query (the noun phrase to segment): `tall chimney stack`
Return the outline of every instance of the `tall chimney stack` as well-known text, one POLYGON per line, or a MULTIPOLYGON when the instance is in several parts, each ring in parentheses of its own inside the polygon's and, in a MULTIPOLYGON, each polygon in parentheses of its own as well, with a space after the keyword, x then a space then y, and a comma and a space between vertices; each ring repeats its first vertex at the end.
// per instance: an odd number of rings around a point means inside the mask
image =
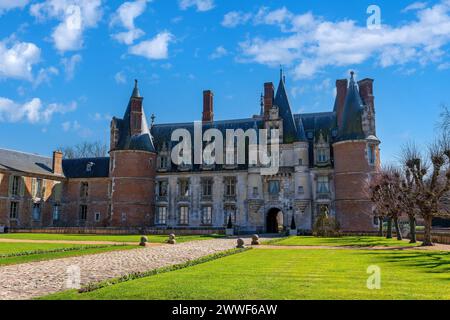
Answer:
POLYGON ((365 104, 366 105, 371 106, 373 109, 374 105, 373 86, 373 84, 374 80, 368 78, 361 80, 358 82, 360 95, 365 104))
POLYGON ((344 106, 347 93, 348 84, 348 80, 346 79, 342 79, 340 80, 336 80, 336 94, 335 109, 337 116, 337 117, 338 126, 342 125, 341 124, 343 113, 344 106))
POLYGON ((274 95, 274 86, 272 82, 269 82, 264 84, 264 115, 267 119, 268 118, 270 113, 270 109, 273 107, 274 95))
POLYGON ((203 106, 202 121, 205 122, 212 122, 214 118, 213 105, 213 92, 210 90, 207 90, 203 91, 203 106))
POLYGON ((60 151, 54 151, 53 153, 52 166, 52 170, 54 174, 59 175, 63 175, 62 164, 63 153, 60 151))

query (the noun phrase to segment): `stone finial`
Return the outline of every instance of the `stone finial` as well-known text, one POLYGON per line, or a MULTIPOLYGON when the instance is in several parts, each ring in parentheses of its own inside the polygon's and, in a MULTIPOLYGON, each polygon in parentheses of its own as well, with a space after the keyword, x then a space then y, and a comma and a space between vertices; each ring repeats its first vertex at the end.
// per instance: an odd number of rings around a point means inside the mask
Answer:
POLYGON ((236 248, 245 248, 244 244, 244 240, 242 238, 238 238, 237 240, 237 244, 236 248))
POLYGON ((148 245, 148 237, 144 236, 141 236, 139 245, 141 246, 145 246, 144 247, 148 245))
POLYGON ((173 233, 169 235, 169 241, 168 239, 167 243, 172 244, 176 244, 176 238, 175 233, 174 235, 173 233))
POLYGON ((256 234, 255 233, 252 237, 252 240, 251 245, 260 245, 259 236, 256 234))

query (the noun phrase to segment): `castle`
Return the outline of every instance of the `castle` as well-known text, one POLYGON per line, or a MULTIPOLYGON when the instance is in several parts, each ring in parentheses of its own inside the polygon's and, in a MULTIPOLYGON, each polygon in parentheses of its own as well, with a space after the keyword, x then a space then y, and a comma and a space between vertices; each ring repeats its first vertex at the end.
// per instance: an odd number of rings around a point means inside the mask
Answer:
POLYGON ((325 211, 337 218, 343 231, 354 232, 367 232, 375 230, 378 222, 372 215, 372 205, 364 191, 368 180, 380 167, 379 141, 376 136, 373 79, 366 79, 356 82, 352 72, 350 80, 336 80, 336 98, 333 111, 308 114, 293 114, 282 74, 276 92, 273 83, 265 83, 259 114, 247 119, 215 121, 214 115, 213 93, 208 90, 203 92, 202 126, 204 130, 212 128, 224 133, 228 129, 279 129, 280 167, 275 175, 261 175, 262 167, 257 165, 227 164, 174 164, 171 160, 171 151, 176 142, 170 140, 174 129, 194 130, 194 123, 154 124, 153 117, 149 127, 143 106, 143 99, 136 83, 123 118, 112 118, 109 157, 74 159, 64 159, 61 152, 55 151, 52 158, 8 150, 0 149, 0 225, 18 229, 62 227, 115 228, 131 229, 144 228, 159 230, 174 229, 207 232, 223 230, 230 219, 236 232, 274 233, 283 228, 288 229, 294 219, 298 230, 310 232, 317 216, 325 211))

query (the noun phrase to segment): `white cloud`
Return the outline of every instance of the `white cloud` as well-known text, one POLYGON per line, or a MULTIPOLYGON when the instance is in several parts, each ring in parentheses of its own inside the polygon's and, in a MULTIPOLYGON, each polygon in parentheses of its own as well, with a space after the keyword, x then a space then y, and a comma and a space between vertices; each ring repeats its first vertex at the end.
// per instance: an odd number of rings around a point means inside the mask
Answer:
POLYGON ((61 52, 79 50, 83 45, 83 32, 87 29, 95 27, 102 16, 101 4, 102 0, 48 0, 43 2, 31 5, 29 13, 39 20, 56 19, 60 21, 52 33, 52 38, 56 49, 61 52))
POLYGON ((76 54, 69 58, 63 58, 62 57, 61 62, 63 65, 65 70, 66 80, 70 81, 71 80, 73 79, 75 72, 76 66, 82 61, 82 57, 80 54, 76 54))
POLYGON ((76 120, 72 121, 67 121, 62 123, 61 126, 64 132, 73 132, 80 136, 81 137, 86 138, 92 136, 93 133, 91 129, 81 126, 80 123, 76 120))
POLYGON ((283 8, 270 12, 263 8, 261 19, 254 19, 254 23, 276 26, 286 34, 277 38, 250 37, 239 44, 242 54, 237 60, 244 62, 255 62, 268 65, 289 64, 294 67, 294 73, 297 78, 311 77, 328 66, 352 66, 372 60, 381 67, 410 64, 426 65, 430 63, 441 63, 445 56, 446 48, 450 43, 450 0, 444 0, 433 6, 420 9, 416 12, 416 19, 398 26, 383 25, 379 30, 369 29, 365 26, 360 26, 353 20, 327 21, 310 13, 296 15, 283 8))
POLYGON ((403 13, 411 11, 420 10, 426 8, 428 3, 426 2, 414 2, 402 10, 403 13))
POLYGON ((8 78, 23 79, 31 81, 33 77, 32 72, 33 65, 38 63, 40 59, 41 50, 33 43, 13 41, 9 40, 0 41, 0 78, 8 78))
POLYGON ((29 0, 0 0, 0 15, 1 15, 5 12, 10 10, 20 8, 18 9, 23 9, 29 2, 29 0))
POLYGON ((168 58, 168 46, 171 41, 173 41, 173 36, 169 31, 165 31, 156 35, 153 39, 140 42, 140 43, 129 48, 129 53, 140 56, 150 59, 164 59, 168 58))
POLYGON ((185 10, 186 10, 190 7, 191 7, 195 6, 199 12, 209 11, 215 7, 214 2, 213 0, 179 0, 179 5, 180 9, 185 10))
POLYGON ((231 11, 224 15, 222 22, 221 21, 222 26, 229 28, 233 28, 239 25, 247 23, 252 16, 253 15, 249 13, 245 13, 238 11, 231 11))
POLYGON ((126 82, 126 78, 123 72, 121 71, 116 73, 114 78, 115 78, 116 83, 121 84, 127 83, 126 82))
POLYGON ((146 33, 140 29, 135 27, 134 20, 145 12, 146 6, 149 1, 147 0, 138 0, 133 2, 125 2, 120 6, 112 17, 110 24, 112 26, 118 25, 128 30, 126 31, 114 34, 111 36, 119 42, 129 45, 142 36, 146 33))
POLYGON ((57 113, 62 114, 73 111, 77 108, 76 102, 73 102, 68 105, 64 105, 55 103, 44 105, 39 98, 34 98, 27 102, 21 104, 7 98, 0 97, 0 122, 12 122, 12 123, 24 121, 34 124, 44 124, 50 122, 53 115, 57 113))
POLYGON ((33 83, 33 87, 35 88, 39 86, 43 83, 45 83, 49 84, 52 76, 54 76, 59 74, 59 70, 56 68, 52 66, 51 67, 45 68, 41 68, 36 78, 33 83))
POLYGON ((208 58, 212 60, 220 58, 227 55, 228 53, 228 51, 222 46, 220 46, 215 49, 215 50, 208 58))

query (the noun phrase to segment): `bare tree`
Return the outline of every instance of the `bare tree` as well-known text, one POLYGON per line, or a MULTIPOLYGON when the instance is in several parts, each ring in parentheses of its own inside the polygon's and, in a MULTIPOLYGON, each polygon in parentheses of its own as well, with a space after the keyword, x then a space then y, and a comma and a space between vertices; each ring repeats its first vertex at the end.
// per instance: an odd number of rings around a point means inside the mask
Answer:
POLYGON ((442 110, 440 116, 440 120, 438 124, 438 125, 443 132, 447 134, 449 134, 450 132, 450 106, 444 104, 441 106, 442 110))
POLYGON ((63 156, 65 159, 86 158, 105 157, 108 153, 108 149, 107 145, 99 141, 94 142, 83 142, 73 146, 67 146, 59 149, 63 152, 63 156))
POLYGON ((446 215, 445 206, 446 198, 450 189, 450 145, 448 137, 444 134, 442 137, 432 144, 428 151, 428 157, 431 162, 429 166, 426 159, 417 149, 411 148, 404 150, 406 174, 413 178, 414 188, 412 194, 420 214, 424 220, 425 228, 423 246, 432 246, 432 224, 433 218, 446 215))

